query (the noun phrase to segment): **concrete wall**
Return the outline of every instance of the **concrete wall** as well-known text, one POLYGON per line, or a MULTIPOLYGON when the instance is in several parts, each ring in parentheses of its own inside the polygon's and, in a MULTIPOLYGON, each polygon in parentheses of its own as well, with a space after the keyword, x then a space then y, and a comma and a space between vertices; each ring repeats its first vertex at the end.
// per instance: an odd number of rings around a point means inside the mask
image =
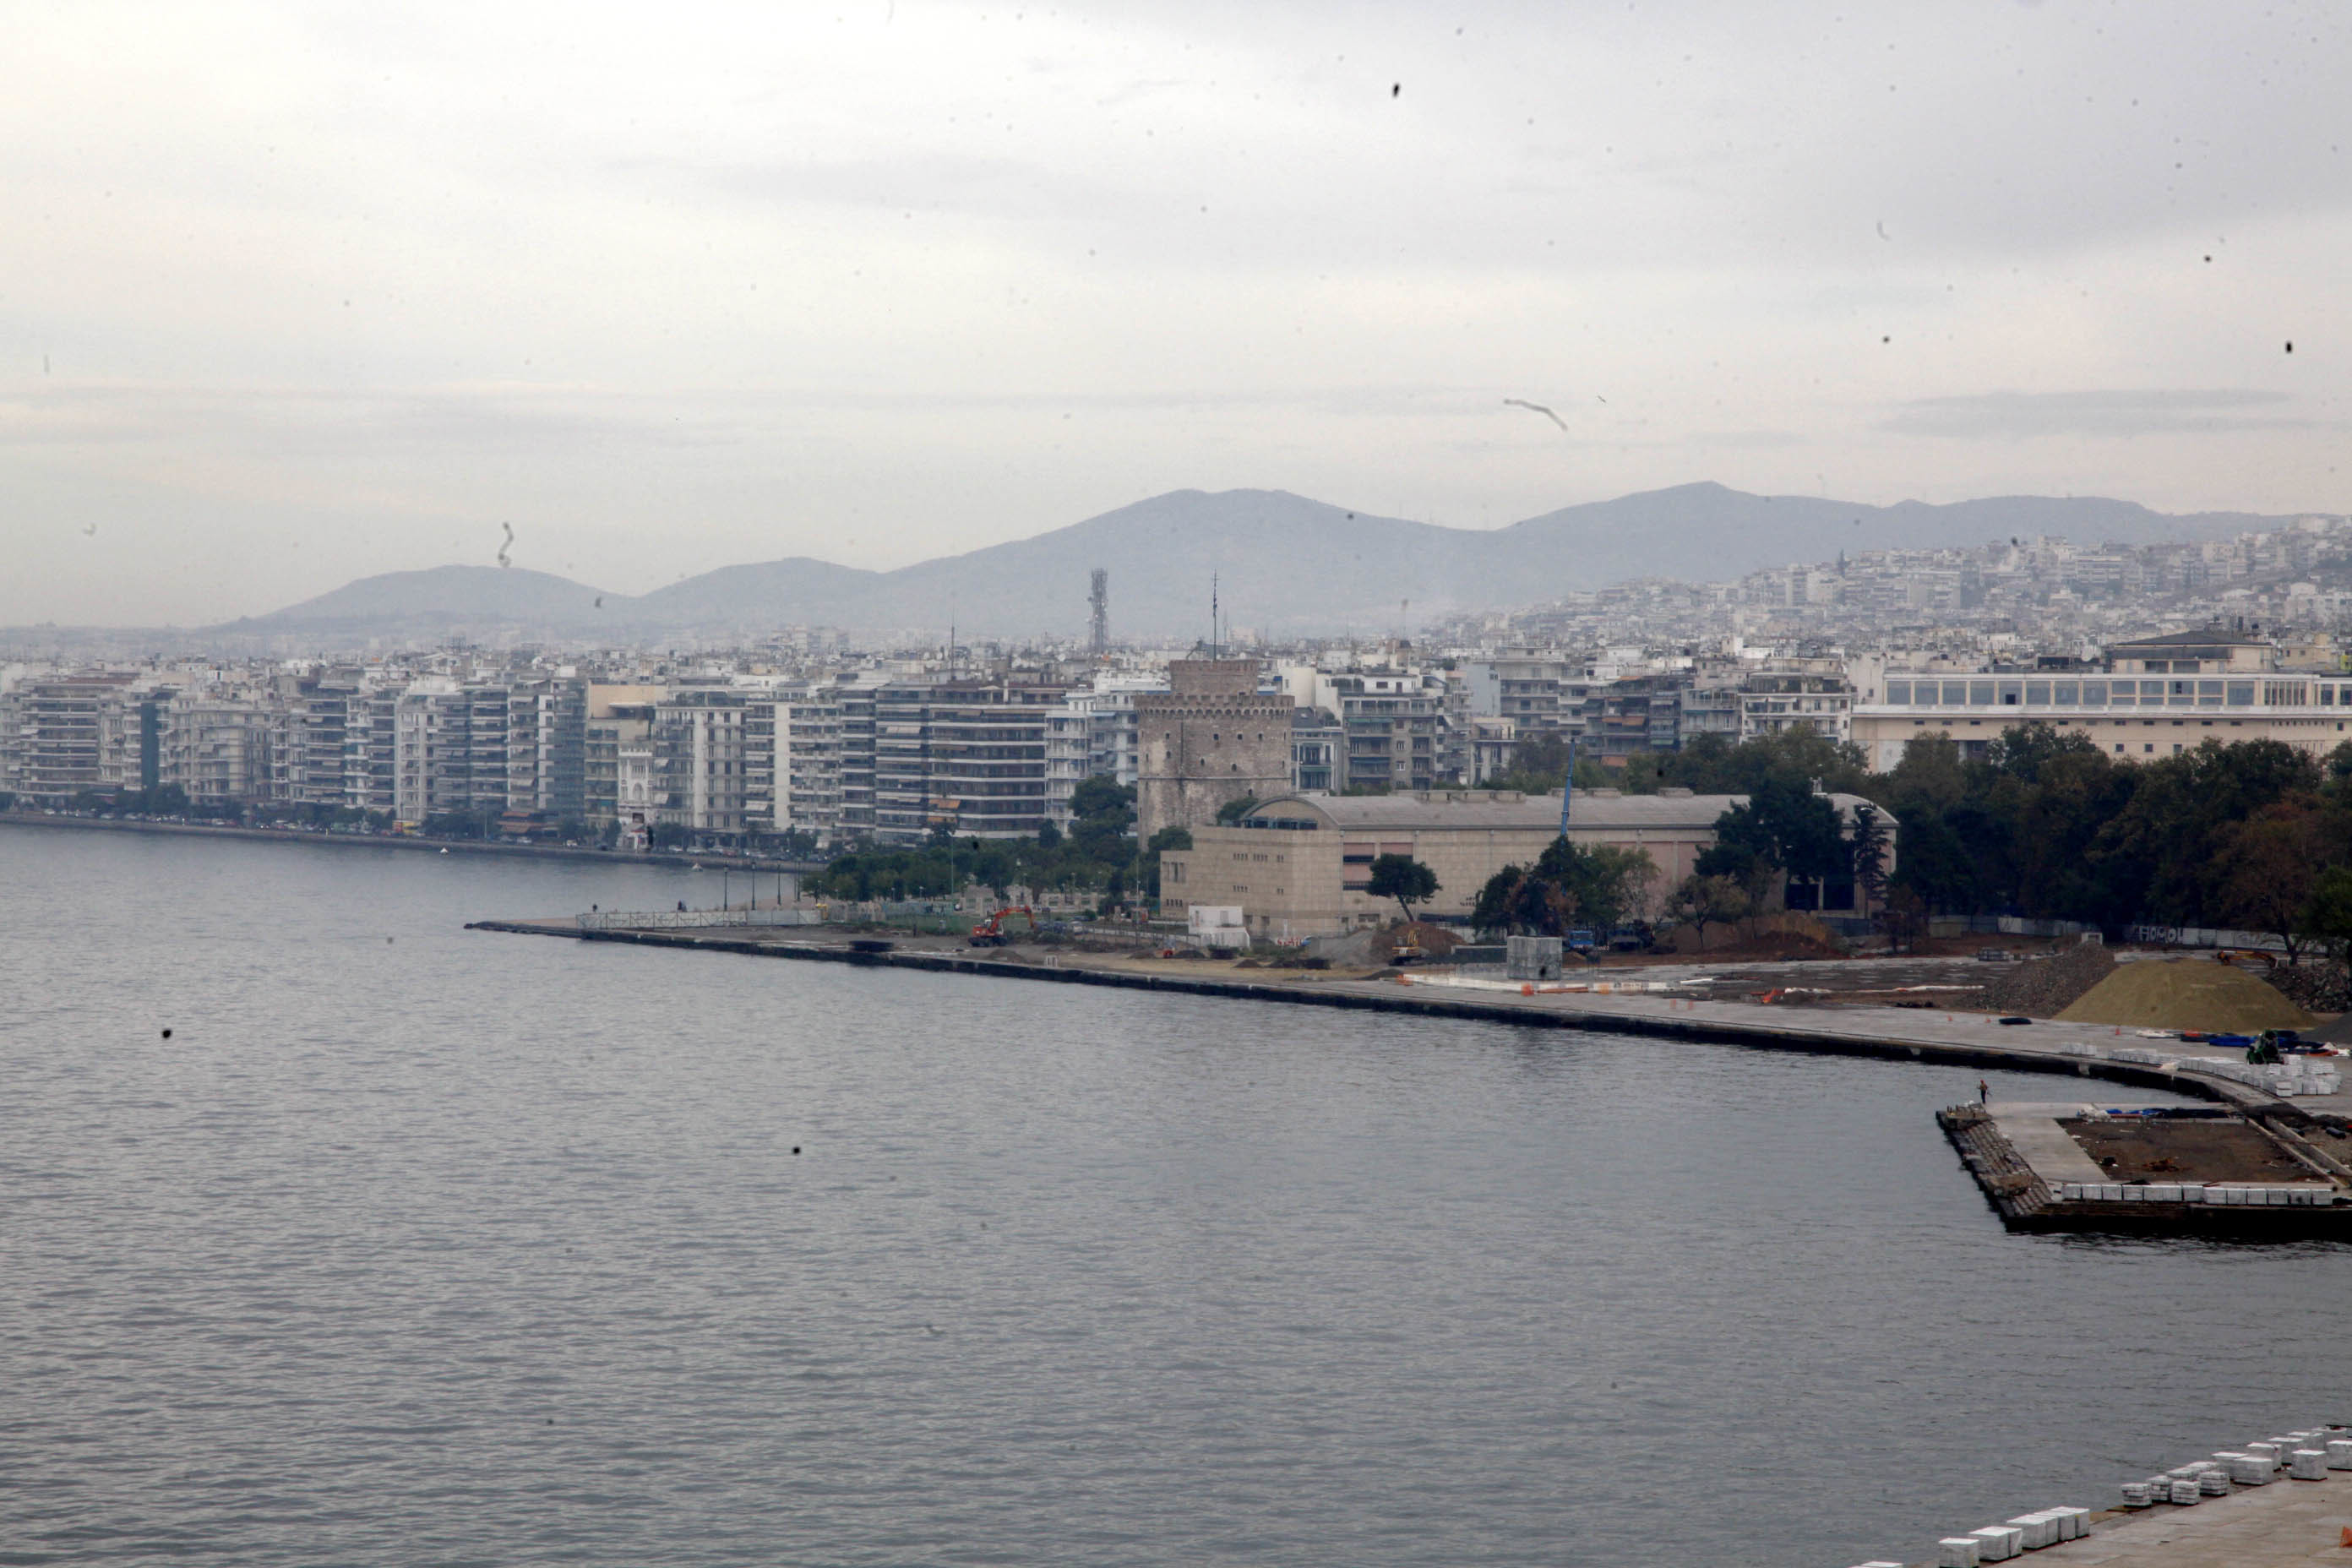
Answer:
MULTIPOLYGON (((1192 903, 1241 904, 1255 935, 1274 938, 1328 935, 1397 919, 1398 905, 1360 890, 1373 856, 1403 853, 1432 868, 1440 883, 1438 894, 1415 912, 1439 917, 1466 917, 1487 880, 1508 865, 1533 865, 1558 835, 1548 827, 1500 829, 1402 828, 1370 831, 1294 831, 1230 827, 1194 828, 1192 851, 1169 851, 1162 856, 1162 914, 1178 915, 1192 903)), ((1659 867, 1640 915, 1655 915, 1675 883, 1692 873, 1696 857, 1714 841, 1712 828, 1572 827, 1570 837, 1580 846, 1613 845, 1642 850, 1659 867)))

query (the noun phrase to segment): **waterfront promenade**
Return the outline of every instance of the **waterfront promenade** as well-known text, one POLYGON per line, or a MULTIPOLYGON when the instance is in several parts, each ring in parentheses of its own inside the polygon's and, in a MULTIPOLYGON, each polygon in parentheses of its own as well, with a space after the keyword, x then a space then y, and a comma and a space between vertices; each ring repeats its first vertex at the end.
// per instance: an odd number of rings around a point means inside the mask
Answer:
POLYGON ((337 832, 290 826, 246 826, 225 824, 110 818, 18 809, 0 812, 0 827, 97 831, 158 836, 293 843, 344 848, 372 848, 494 857, 510 859, 563 861, 752 872, 798 874, 817 868, 814 863, 667 851, 622 852, 553 844, 435 838, 417 834, 337 832))
MULTIPOLYGON (((2352 1092, 2286 1100, 2197 1068, 2197 1061, 2230 1062, 2230 1056, 2178 1041, 2161 1043, 2178 1068, 2117 1059, 2105 1053, 2158 1044, 2110 1026, 2042 1022, 2004 1026, 1989 1015, 1879 1005, 1777 1005, 1693 999, 1664 993, 1625 994, 1412 984, 1394 973, 1237 968, 1230 962, 1045 951, 971 950, 950 944, 893 943, 889 952, 856 952, 849 933, 795 927, 778 931, 727 928, 689 931, 583 929, 575 917, 476 923, 474 929, 810 961, 1174 992, 1296 1005, 1316 1005, 1486 1020, 1520 1026, 1601 1029, 1654 1037, 2036 1071, 2177 1090, 2248 1110, 2344 1127, 2352 1116, 2352 1092)), ((1724 970, 1695 966, 1594 971, 1577 982, 1670 984, 1724 970)))

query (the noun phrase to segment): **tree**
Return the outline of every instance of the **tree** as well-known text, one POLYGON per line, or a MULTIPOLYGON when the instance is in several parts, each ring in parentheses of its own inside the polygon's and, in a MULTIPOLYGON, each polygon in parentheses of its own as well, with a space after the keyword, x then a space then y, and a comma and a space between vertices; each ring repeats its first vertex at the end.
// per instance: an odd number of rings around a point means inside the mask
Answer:
POLYGON ((1532 868, 1505 867, 1482 888, 1472 915, 1473 924, 1480 930, 1520 931, 1534 934, 1560 934, 1579 921, 1605 930, 1619 926, 1643 905, 1658 868, 1644 849, 1606 845, 1587 848, 1564 837, 1556 838, 1532 868))
POLYGON ((2310 940, 2305 916, 2315 891, 2323 847, 2317 812, 2298 803, 2281 803, 2265 808, 2250 820, 2234 826, 2222 836, 2221 855, 2226 866, 2221 887, 2221 909, 2246 928, 2279 936, 2291 966, 2299 963, 2301 949, 2310 940))
POLYGON ((1774 778, 1761 780, 1746 802, 1730 806, 1717 819, 1716 843, 1699 856, 1695 868, 1703 875, 1727 875, 1746 880, 1760 863, 1771 865, 1790 877, 1815 882, 1848 874, 1853 862, 1836 809, 1825 795, 1813 793, 1810 787, 1774 778))
POLYGON ((1886 897, 1887 877, 1885 867, 1887 838, 1885 823, 1876 806, 1866 804, 1855 807, 1853 828, 1849 839, 1853 878, 1864 892, 1867 905, 1883 905, 1886 897))
POLYGON ((1072 826, 1069 836, 1074 847, 1086 858, 1110 866, 1124 865, 1133 855, 1128 837, 1135 823, 1135 788, 1120 784, 1108 774, 1096 774, 1078 784, 1071 797, 1072 826))
MULTIPOLYGON (((1254 795, 1245 795, 1240 798, 1224 803, 1217 811, 1216 821, 1220 826, 1234 826, 1253 812, 1260 803, 1254 795)), ((1189 841, 1183 847, 1191 847, 1189 841)))
POLYGON ((1710 923, 1729 923, 1748 916, 1753 906, 1747 890, 1734 879, 1723 876, 1703 876, 1695 873, 1675 887, 1670 906, 1679 917, 1690 922, 1698 932, 1701 952, 1705 949, 1705 929, 1710 923))
POLYGON ((1412 904, 1426 901, 1439 890, 1439 881, 1431 868, 1408 855, 1382 854, 1371 861, 1366 890, 1374 898, 1393 898, 1398 901, 1405 921, 1412 921, 1412 904))
POLYGON ((1879 916, 1880 924, 1888 935, 1891 948, 1896 951, 1916 951, 1916 943, 1929 930, 1928 908, 1916 891, 1909 886, 1899 884, 1893 889, 1879 916))
POLYGON ((2341 966, 2352 962, 2352 867, 2336 865, 2319 872, 2299 917, 2299 929, 2312 941, 2317 942, 2335 963, 2341 966))

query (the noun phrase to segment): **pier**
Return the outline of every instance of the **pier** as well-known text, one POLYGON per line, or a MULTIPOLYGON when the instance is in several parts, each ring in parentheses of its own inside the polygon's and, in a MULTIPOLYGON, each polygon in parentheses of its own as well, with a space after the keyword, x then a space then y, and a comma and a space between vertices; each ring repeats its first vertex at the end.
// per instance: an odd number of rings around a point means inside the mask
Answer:
POLYGON ((1962 1104, 1938 1113, 1938 1122, 2006 1225, 2019 1230, 2088 1230, 2163 1235, 2192 1234, 2242 1239, 2352 1239, 2352 1171, 2303 1133, 2223 1109, 2122 1106, 2092 1102, 1962 1104))

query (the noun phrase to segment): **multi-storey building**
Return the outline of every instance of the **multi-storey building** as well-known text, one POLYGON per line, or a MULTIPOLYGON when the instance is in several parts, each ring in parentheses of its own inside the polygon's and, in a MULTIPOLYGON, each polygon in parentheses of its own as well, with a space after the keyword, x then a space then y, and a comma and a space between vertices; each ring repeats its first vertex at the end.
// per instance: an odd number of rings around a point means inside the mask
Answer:
POLYGON ((2352 679, 2279 670, 2271 644, 2210 629, 2111 645, 2106 668, 2095 671, 1886 672, 1863 689, 1852 713, 1852 739, 1863 747, 1868 765, 1883 772, 1898 764, 1910 740, 1931 733, 1948 734, 1968 756, 1982 755, 1994 739, 2021 725, 2039 722, 2084 736, 2116 758, 2144 761, 2184 752, 2205 741, 2276 740, 2318 757, 2352 739, 2352 679))
POLYGON ((730 689, 688 689, 677 693, 654 705, 651 735, 658 821, 722 839, 741 837, 750 826, 745 809, 751 776, 745 695, 730 689))
POLYGON ((541 814, 559 822, 584 817, 587 690, 584 681, 559 677, 516 681, 509 687, 509 721, 507 809, 541 814))
POLYGON ((932 688, 929 738, 932 799, 949 828, 961 837, 1034 837, 1047 823, 1046 734, 1048 715, 1063 704, 1063 688, 1006 681, 949 681, 932 688))
POLYGON ((39 804, 63 805, 83 792, 100 789, 110 770, 119 777, 121 764, 118 757, 110 769, 105 752, 109 712, 121 710, 129 676, 98 675, 28 681, 15 691, 16 731, 14 741, 16 766, 10 788, 39 804))
POLYGON ((840 682, 834 690, 840 710, 838 765, 840 798, 839 836, 845 839, 872 837, 877 826, 877 680, 867 676, 840 682))
POLYGON ((1292 773, 1291 790, 1300 793, 1328 793, 1338 787, 1347 731, 1335 716, 1320 707, 1301 707, 1294 711, 1291 731, 1292 773))
POLYGON ((182 788, 193 805, 221 806, 265 798, 269 772, 268 756, 268 727, 260 706, 239 699, 189 693, 170 699, 160 740, 159 783, 182 788))

